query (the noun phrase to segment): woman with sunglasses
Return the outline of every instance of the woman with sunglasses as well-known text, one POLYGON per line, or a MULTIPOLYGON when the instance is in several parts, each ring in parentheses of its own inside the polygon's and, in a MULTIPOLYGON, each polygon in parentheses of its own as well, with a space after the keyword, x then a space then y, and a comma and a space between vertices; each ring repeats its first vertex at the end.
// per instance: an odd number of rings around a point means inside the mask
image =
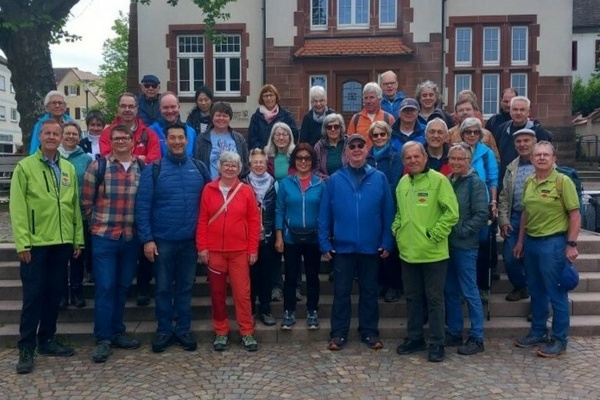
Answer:
POLYGON ((317 156, 317 160, 315 173, 321 178, 326 179, 340 168, 348 163, 344 150, 345 142, 345 126, 343 118, 340 114, 334 113, 326 116, 321 127, 321 133, 322 137, 317 143, 314 148, 317 156))
POLYGON ((292 152, 289 165, 294 166, 295 174, 288 176, 280 182, 277 195, 275 229, 276 234, 275 247, 278 252, 284 253, 285 263, 284 304, 284 314, 281 326, 284 330, 291 330, 296 321, 296 309, 297 299, 296 294, 298 273, 301 271, 303 259, 306 277, 307 307, 307 323, 308 329, 315 329, 319 328, 318 311, 320 281, 318 276, 319 272, 321 257, 317 236, 318 217, 323 187, 323 181, 313 173, 313 169, 316 164, 316 153, 308 143, 300 143, 292 152))
MULTIPOLYGON (((385 174, 389 184, 391 193, 395 202, 395 190, 402 175, 404 168, 400 152, 397 152, 391 142, 391 128, 385 121, 376 121, 369 128, 368 134, 373 144, 367 157, 367 163, 385 174)), ((380 282, 380 296, 382 296, 385 302, 394 302, 399 301, 402 293, 402 281, 400 260, 398 254, 397 247, 394 248, 389 257, 381 260, 380 265, 379 284, 380 282)))

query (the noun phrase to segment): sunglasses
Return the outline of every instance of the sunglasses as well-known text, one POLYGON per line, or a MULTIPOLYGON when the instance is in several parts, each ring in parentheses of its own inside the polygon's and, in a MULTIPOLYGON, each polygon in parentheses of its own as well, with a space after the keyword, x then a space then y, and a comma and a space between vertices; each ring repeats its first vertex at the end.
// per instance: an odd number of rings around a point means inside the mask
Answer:
POLYGON ((463 130, 464 135, 480 135, 481 133, 481 131, 479 130, 465 130, 464 132, 463 130))
POLYGON ((349 144, 348 147, 351 150, 353 150, 357 148, 362 149, 366 148, 365 147, 365 143, 361 143, 363 142, 356 144, 349 144))
POLYGON ((159 86, 156 84, 144 84, 143 86, 147 89, 151 88, 154 89, 155 89, 159 86))
POLYGON ((296 161, 303 162, 308 162, 312 161, 312 158, 309 156, 296 156, 295 159, 296 161))
POLYGON ((374 139, 381 138, 379 137, 383 138, 387 137, 387 133, 385 132, 381 132, 383 133, 372 133, 372 136, 374 139))
POLYGON ((335 124, 333 125, 327 125, 326 128, 328 130, 337 130, 342 126, 339 124, 335 124))

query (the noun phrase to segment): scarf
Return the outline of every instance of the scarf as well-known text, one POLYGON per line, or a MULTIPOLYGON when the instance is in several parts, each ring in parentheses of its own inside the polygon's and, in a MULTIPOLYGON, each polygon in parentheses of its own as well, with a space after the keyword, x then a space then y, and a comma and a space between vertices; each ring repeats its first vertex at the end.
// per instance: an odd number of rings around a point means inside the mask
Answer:
POLYGON ((268 123, 270 123, 275 119, 279 112, 279 106, 277 105, 276 104, 272 111, 269 111, 265 106, 261 105, 259 108, 260 113, 261 113, 267 122, 268 123))
POLYGON ((312 116, 314 121, 319 124, 322 124, 324 119, 327 114, 328 110, 329 110, 328 107, 325 107, 324 112, 321 114, 320 115, 315 112, 313 108, 312 112, 312 116))
POLYGON ((258 203, 262 204, 267 191, 275 179, 269 174, 265 172, 261 175, 258 175, 253 172, 249 172, 248 179, 255 193, 256 198, 258 203))
POLYGON ((62 144, 61 144, 58 149, 59 152, 63 157, 68 159, 69 156, 77 150, 77 147, 74 148, 76 149, 70 150, 66 150, 63 146, 62 144))
POLYGON ((376 160, 379 160, 385 151, 390 147, 390 143, 388 142, 387 144, 380 148, 376 148, 375 146, 372 147, 373 155, 376 160))

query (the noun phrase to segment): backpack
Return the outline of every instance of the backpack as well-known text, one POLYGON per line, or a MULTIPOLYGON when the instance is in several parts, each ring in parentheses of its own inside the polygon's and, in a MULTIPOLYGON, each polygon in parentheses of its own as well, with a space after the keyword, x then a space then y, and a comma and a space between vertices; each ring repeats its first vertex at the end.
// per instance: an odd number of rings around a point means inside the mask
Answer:
MULTIPOLYGON (((556 191, 559 196, 564 207, 566 208, 562 194, 563 194, 563 182, 564 176, 568 176, 573 182, 575 186, 579 201, 580 208, 579 209, 581 213, 583 189, 582 182, 576 170, 570 167, 562 166, 557 166, 555 170, 559 173, 556 182, 556 191)), ((534 174, 525 181, 523 192, 525 192, 530 182, 534 179, 534 174)))
MULTIPOLYGON (((360 113, 356 113, 352 118, 351 123, 352 123, 354 127, 354 131, 358 133, 356 130, 357 130, 358 123, 359 121, 360 113)), ((384 111, 384 123, 385 121, 388 125, 392 125, 390 123, 390 119, 392 116, 388 112, 384 111)))
MULTIPOLYGON (((98 163, 98 167, 96 171, 95 190, 93 201, 93 204, 95 204, 98 196, 99 187, 103 184, 107 166, 107 157, 101 157, 97 159, 98 163)), ((144 169, 146 165, 142 160, 136 158, 140 171, 144 169)))
MULTIPOLYGON (((206 184, 212 180, 208 171, 207 167, 199 160, 190 157, 190 159, 194 164, 200 173, 206 184)), ((156 184, 161 168, 161 159, 152 162, 152 175, 153 183, 156 184)))

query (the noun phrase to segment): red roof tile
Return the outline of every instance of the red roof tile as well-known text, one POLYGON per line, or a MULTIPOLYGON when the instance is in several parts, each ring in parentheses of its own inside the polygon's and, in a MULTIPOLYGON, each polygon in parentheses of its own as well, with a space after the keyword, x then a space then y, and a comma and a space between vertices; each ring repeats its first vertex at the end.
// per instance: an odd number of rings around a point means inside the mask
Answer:
POLYGON ((319 57, 352 56, 391 56, 412 54, 414 50, 403 44, 401 38, 387 38, 341 39, 322 39, 306 40, 303 46, 294 53, 294 57, 319 57))

